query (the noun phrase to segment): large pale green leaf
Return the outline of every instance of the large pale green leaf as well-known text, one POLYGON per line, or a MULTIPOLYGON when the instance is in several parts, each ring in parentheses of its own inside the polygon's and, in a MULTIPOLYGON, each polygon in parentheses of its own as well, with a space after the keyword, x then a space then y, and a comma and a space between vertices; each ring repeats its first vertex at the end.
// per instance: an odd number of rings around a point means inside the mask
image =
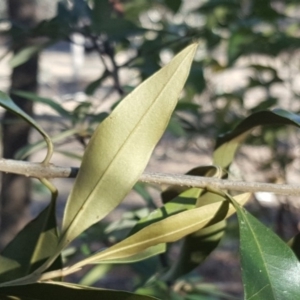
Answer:
POLYGON ((216 149, 213 156, 214 160, 214 164, 224 168, 226 168, 229 166, 233 159, 236 151, 239 146, 244 140, 252 129, 257 126, 264 125, 292 125, 300 127, 300 116, 282 109, 275 109, 272 111, 263 111, 255 113, 251 115, 245 119, 235 128, 231 131, 219 137, 216 144, 216 149))
MULTIPOLYGON (((13 280, 22 277, 31 273, 45 262, 50 257, 55 253, 58 242, 57 226, 55 216, 55 201, 53 199, 49 206, 48 206, 16 236, 8 246, 4 249, 0 255, 0 282, 3 282, 13 280)), ((60 269, 62 266, 60 256, 52 265, 49 270, 56 269, 60 269)))
POLYGON ((166 248, 165 244, 159 244, 157 245, 149 248, 142 252, 132 256, 120 259, 112 260, 101 261, 101 264, 96 266, 93 268, 81 279, 80 284, 85 285, 92 285, 103 277, 104 277, 107 272, 112 268, 114 264, 125 264, 138 262, 142 260, 144 260, 164 252, 166 248))
MULTIPOLYGON (((115 245, 80 262, 71 267, 71 269, 76 269, 84 265, 102 261, 103 260, 110 260, 119 259, 131 256, 141 252, 148 248, 161 243, 167 243, 176 241, 189 234, 203 228, 211 223, 211 221, 217 222, 232 215, 235 211, 232 205, 222 201, 201 207, 182 212, 152 224, 142 229, 141 230, 115 245)), ((249 198, 250 194, 246 193, 236 196, 235 198, 242 206, 249 198)))
MULTIPOLYGON (((144 251, 138 253, 131 256, 126 257, 118 259, 107 260, 103 260, 99 261, 102 264, 126 264, 138 262, 149 258, 162 253, 165 252, 166 248, 166 245, 164 244, 158 244, 144 250, 144 251)), ((94 263, 98 263, 96 260, 94 263)))
POLYGON ((0 106, 4 107, 6 109, 22 118, 36 129, 43 137, 47 144, 48 148, 48 152, 46 157, 43 162, 49 162, 50 159, 52 155, 53 149, 53 145, 51 140, 47 133, 37 124, 33 118, 28 115, 23 111, 14 103, 10 97, 9 97, 4 93, 0 91, 0 106))
POLYGON ((102 219, 117 206, 137 181, 143 171, 156 144, 161 137, 166 127, 188 75, 197 45, 193 44, 185 49, 173 59, 170 63, 144 82, 123 100, 110 115, 99 126, 92 137, 84 154, 83 161, 66 206, 63 222, 63 238, 61 243, 62 247, 67 244, 82 232, 96 222, 102 219))
POLYGON ((31 300, 52 300, 56 299, 71 300, 79 300, 86 299, 91 300, 95 299, 96 300, 100 299, 107 300, 152 300, 157 299, 152 297, 143 295, 139 295, 123 291, 111 290, 100 289, 83 286, 69 283, 56 283, 53 282, 49 283, 39 283, 27 285, 0 288, 0 299, 8 299, 31 300))
POLYGON ((245 299, 258 300, 272 299, 281 300, 300 299, 300 265, 296 257, 290 247, 278 237, 275 233, 260 222, 243 208, 235 203, 238 217, 240 232, 240 250, 242 270, 242 274, 245 292, 245 299))

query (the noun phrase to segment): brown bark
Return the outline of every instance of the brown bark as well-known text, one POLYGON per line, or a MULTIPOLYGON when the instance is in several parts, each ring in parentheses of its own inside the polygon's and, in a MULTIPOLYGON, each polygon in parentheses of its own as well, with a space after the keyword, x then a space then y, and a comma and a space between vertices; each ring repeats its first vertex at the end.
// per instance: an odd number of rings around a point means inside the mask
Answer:
MULTIPOLYGON (((11 174, 3 174, 2 179, 0 220, 0 247, 8 243, 20 229, 24 226, 28 219, 29 215, 30 187, 30 179, 23 176, 19 176, 11 174)), ((18 117, 6 111, 3 118, 2 138, 3 146, 3 158, 13 158, 17 151, 28 143, 28 138, 30 129, 29 125, 18 117)), ((38 57, 36 56, 25 63, 13 69, 11 77, 11 89, 36 92, 37 87, 38 57)), ((29 29, 36 24, 36 6, 35 0, 7 0, 8 14, 13 23, 29 29)), ((25 34, 18 36, 12 36, 12 47, 15 52, 24 47, 33 43, 25 34)), ((24 110, 27 114, 32 115, 33 111, 33 107, 32 102, 16 96, 11 95, 16 104, 24 110)))

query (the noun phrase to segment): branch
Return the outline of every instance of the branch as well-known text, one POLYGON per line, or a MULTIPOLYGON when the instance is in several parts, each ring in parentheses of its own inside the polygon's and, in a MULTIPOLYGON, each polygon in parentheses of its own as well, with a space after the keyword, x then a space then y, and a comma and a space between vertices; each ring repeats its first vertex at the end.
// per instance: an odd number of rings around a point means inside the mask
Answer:
MULTIPOLYGON (((276 184, 263 183, 226 180, 216 178, 185 175, 174 174, 152 173, 144 172, 138 181, 162 185, 176 185, 188 187, 192 187, 205 188, 210 187, 218 189, 225 189, 234 191, 253 192, 270 192, 276 194, 289 196, 294 195, 300 195, 300 185, 276 184)), ((11 173, 37 178, 75 178, 79 170, 78 168, 56 166, 52 164, 46 166, 40 163, 34 163, 25 161, 21 161, 4 159, 0 159, 0 171, 7 173, 11 173)))

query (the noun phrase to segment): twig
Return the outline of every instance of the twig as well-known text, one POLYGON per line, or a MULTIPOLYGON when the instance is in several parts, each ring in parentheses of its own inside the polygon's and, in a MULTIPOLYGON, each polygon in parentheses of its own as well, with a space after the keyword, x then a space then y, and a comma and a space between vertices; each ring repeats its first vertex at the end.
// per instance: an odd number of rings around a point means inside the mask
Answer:
MULTIPOLYGON (((252 182, 225 180, 215 178, 175 174, 153 173, 144 172, 138 181, 162 185, 176 185, 188 187, 196 187, 201 188, 212 187, 218 189, 223 189, 235 191, 252 192, 270 192, 276 194, 289 196, 294 195, 300 195, 300 185, 279 184, 275 184, 252 182)), ((63 167, 50 164, 49 166, 45 166, 40 163, 3 159, 0 159, 0 171, 8 173, 20 174, 28 177, 41 178, 75 178, 79 170, 78 168, 72 167, 63 167)))
POLYGON ((121 97, 122 96, 124 95, 124 91, 122 87, 121 87, 119 75, 119 68, 116 63, 115 58, 114 48, 110 45, 109 41, 105 41, 104 44, 105 52, 110 59, 111 60, 112 68, 111 75, 114 81, 114 84, 115 88, 121 97))
POLYGON ((112 76, 114 83, 114 87, 121 96, 125 94, 121 86, 118 72, 119 68, 116 63, 114 56, 114 50, 111 46, 108 41, 101 41, 102 43, 103 49, 99 46, 97 37, 90 35, 90 37, 93 43, 94 49, 97 51, 106 71, 112 76), (108 55, 106 56, 110 59, 112 66, 112 70, 109 68, 104 58, 103 59, 103 54, 108 55))

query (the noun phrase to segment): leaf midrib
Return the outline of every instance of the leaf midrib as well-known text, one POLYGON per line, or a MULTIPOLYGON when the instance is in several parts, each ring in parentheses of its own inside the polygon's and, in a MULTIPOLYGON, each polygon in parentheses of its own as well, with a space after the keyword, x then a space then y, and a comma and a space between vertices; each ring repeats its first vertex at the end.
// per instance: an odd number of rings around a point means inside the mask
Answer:
MULTIPOLYGON (((167 82, 159 92, 154 102, 152 102, 149 109, 145 110, 145 112, 141 117, 134 127, 132 131, 131 130, 121 146, 116 153, 116 154, 108 165, 106 169, 104 171, 86 199, 83 203, 79 208, 73 219, 65 230, 66 234, 74 224, 75 226, 77 222, 80 218, 80 215, 84 213, 84 209, 82 208, 86 205, 89 205, 90 199, 93 198, 93 194, 95 193, 96 188, 99 184, 103 177, 104 177, 111 167, 121 151, 125 146, 127 144, 130 137, 133 136, 139 126, 145 115, 149 114, 157 102, 158 99, 163 92, 169 85, 172 80, 178 72, 183 63, 185 62, 187 58, 191 58, 189 57, 191 56, 187 55, 186 56, 179 65, 173 75, 167 82)), ((62 237, 62 239, 65 235, 65 233, 62 237)), ((71 235, 71 239, 73 238, 71 235)), ((100 218, 99 221, 101 220, 100 218)))
MULTIPOLYGON (((161 234, 146 240, 141 240, 141 242, 136 242, 136 243, 121 247, 117 244, 115 245, 117 249, 114 249, 110 248, 106 250, 105 250, 101 253, 95 258, 90 257, 91 261, 95 259, 100 260, 98 259, 103 259, 108 256, 115 254, 119 252, 123 252, 129 249, 143 246, 144 245, 160 239, 163 237, 167 237, 166 238, 186 230, 193 227, 197 227, 206 222, 212 219, 214 215, 210 215, 203 219, 197 223, 193 223, 187 226, 178 228, 177 230, 173 230, 172 232, 168 231, 167 233, 161 234)), ((152 224, 136 233, 136 235, 142 235, 143 231, 149 230, 149 227, 158 227, 158 226, 160 222, 152 224)), ((134 235, 125 240, 123 241, 127 243, 129 243, 131 237, 131 240, 134 236, 134 235)), ((177 215, 166 218, 170 221, 174 218, 179 216, 177 215)), ((200 210, 204 208, 202 207, 200 208, 196 208, 192 210, 200 210)), ((122 257, 115 257, 111 258, 108 259, 115 259, 120 258, 122 257)), ((183 214, 187 214, 187 210, 186 212, 180 213, 183 214)), ((157 244, 153 244, 150 246, 154 246, 157 244)), ((216 206, 215 204, 211 204, 211 205, 216 206)), ((164 241, 160 242, 164 244, 164 241)), ((147 249, 148 247, 144 248, 147 249)), ((132 255, 134 254, 129 254, 132 255)))

